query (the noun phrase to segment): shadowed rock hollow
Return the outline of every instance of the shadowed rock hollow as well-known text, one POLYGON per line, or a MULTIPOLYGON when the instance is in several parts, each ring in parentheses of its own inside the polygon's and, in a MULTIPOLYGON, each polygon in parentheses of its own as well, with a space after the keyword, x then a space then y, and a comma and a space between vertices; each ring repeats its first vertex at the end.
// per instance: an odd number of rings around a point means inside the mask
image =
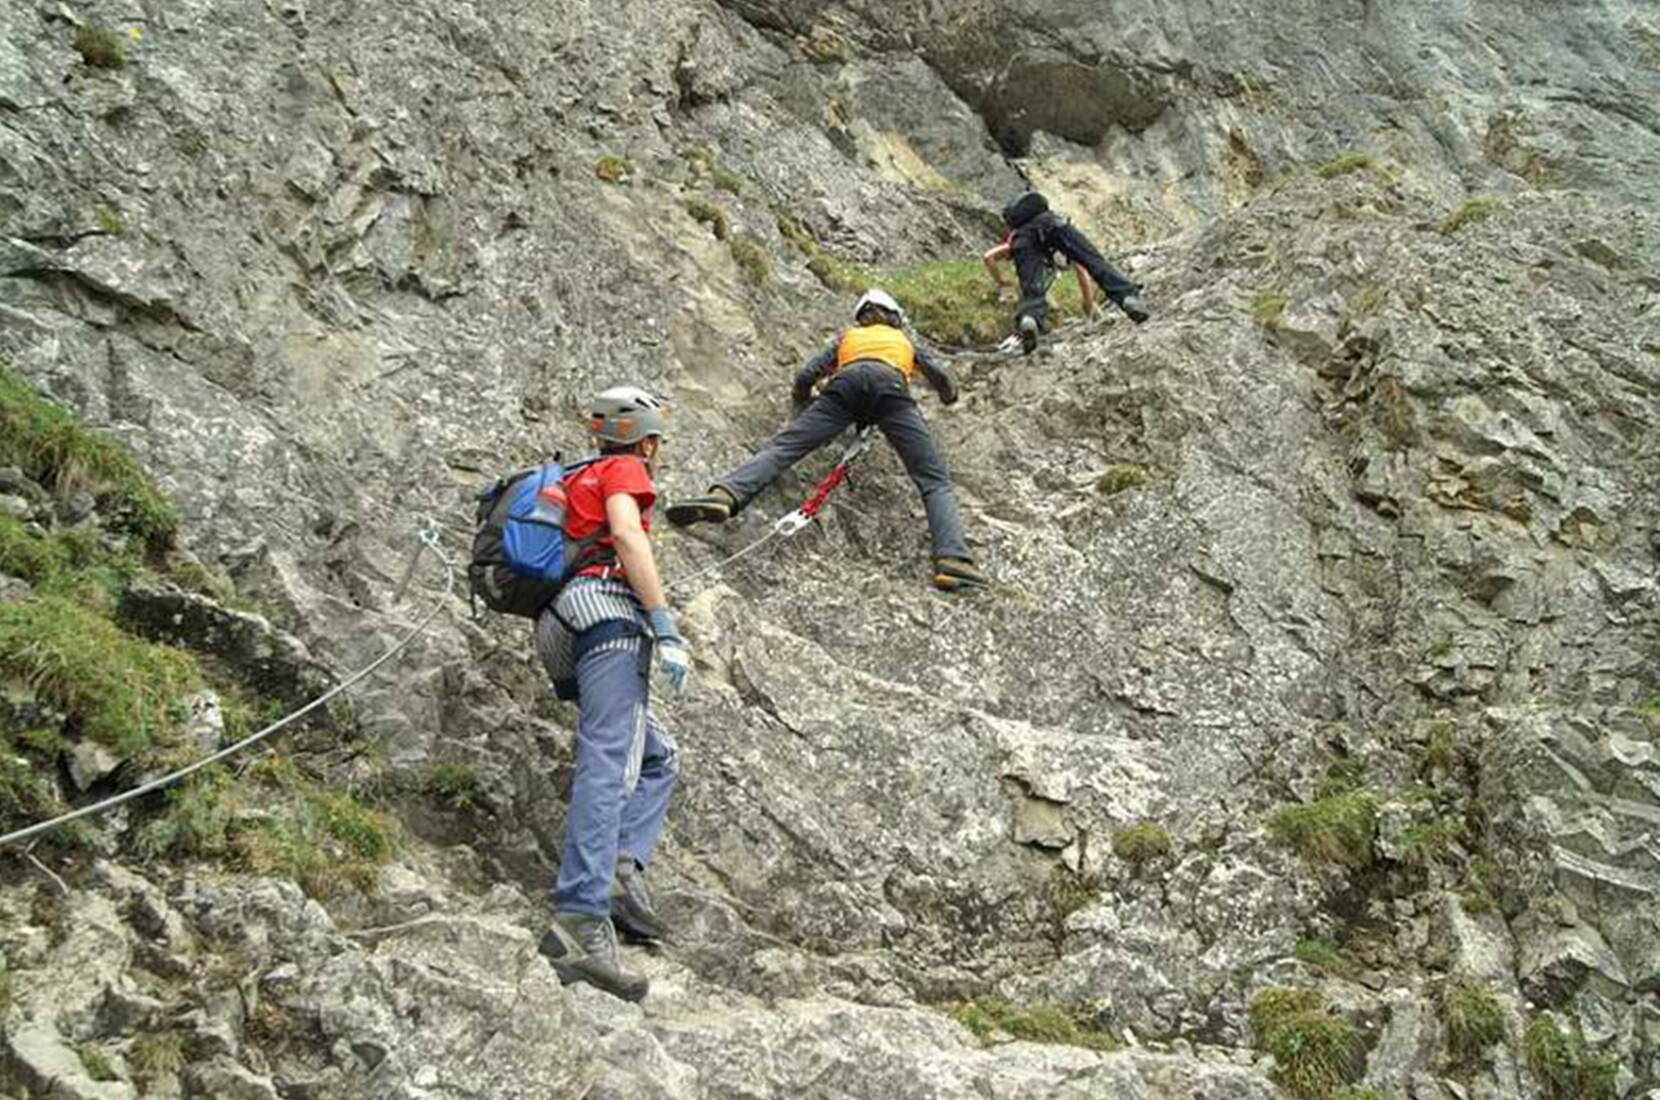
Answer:
MULTIPOLYGON (((1660 797, 1655 408, 1660 397, 1659 19, 1635 6, 1160 4, 579 3, 515 14, 444 0, 390 6, 324 1, 232 10, 200 3, 13 6, 0 13, 0 350, 37 388, 130 446, 178 502, 184 549, 234 581, 291 639, 224 618, 285 686, 360 667, 411 624, 442 586, 429 556, 407 601, 392 602, 416 532, 430 516, 460 555, 478 481, 582 438, 577 414, 590 391, 627 378, 675 399, 665 490, 688 494, 761 442, 785 414, 789 374, 842 321, 850 295, 825 288, 778 220, 788 214, 830 255, 877 270, 975 255, 996 237, 996 205, 1028 175, 1149 287, 1154 320, 1067 329, 1029 360, 956 350, 959 405, 928 403, 994 592, 956 602, 926 592, 922 511, 893 454, 878 446, 814 531, 675 590, 698 661, 691 693, 662 707, 682 742, 685 781, 652 879, 683 940, 636 962, 654 981, 643 1010, 556 983, 533 949, 561 827, 573 713, 548 701, 521 624, 469 620, 464 602, 353 698, 356 752, 316 752, 334 782, 379 791, 406 836, 373 892, 314 900, 284 879, 139 858, 120 817, 88 854, 54 856, 69 895, 13 857, 0 896, 5 1051, 0 1093, 22 1097, 1265 1097, 1290 1078, 1253 999, 1272 987, 1316 988, 1356 1031, 1336 1078, 1398 1098, 1557 1097, 1523 1033, 1550 1019, 1578 1044, 1581 1096, 1645 1097, 1660 1086, 1660 797), (1122 1050, 977 1037, 940 1007, 989 997, 1064 1010, 1122 1050), (1305 859, 1283 809, 1359 792, 1369 808, 1359 846, 1305 859), (1471 1050, 1452 993, 1490 993, 1500 1034, 1471 1050), (414 778, 465 760, 479 787, 458 809, 414 778), (126 64, 96 68, 75 47, 77 25, 117 30, 126 64), (189 1058, 151 1073, 141 1037, 177 1033, 189 1058), (113 1059, 111 1080, 94 1080, 87 1047, 113 1059)), ((828 466, 815 455, 728 528, 658 535, 666 575, 686 578, 755 540, 828 466)), ((201 607, 150 597, 148 631, 189 633, 201 607)))

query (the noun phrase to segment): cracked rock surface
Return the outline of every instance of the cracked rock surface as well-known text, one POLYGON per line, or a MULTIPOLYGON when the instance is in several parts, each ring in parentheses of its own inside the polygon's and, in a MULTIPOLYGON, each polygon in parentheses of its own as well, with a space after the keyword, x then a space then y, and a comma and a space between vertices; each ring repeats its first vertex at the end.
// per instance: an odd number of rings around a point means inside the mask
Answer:
MULTIPOLYGON (((465 758, 481 789, 463 810, 387 784, 406 842, 374 893, 325 906, 288 881, 139 859, 119 818, 90 855, 39 869, 11 857, 0 890, 1 1096, 868 1098, 1277 1096, 1250 1002, 1268 987, 1318 988, 1362 1036, 1352 1082, 1414 1100, 1549 1096, 1518 1054, 1523 1029, 1546 1013, 1615 1065, 1619 1097, 1660 1090, 1660 611, 1660 477, 1654 420, 1660 405, 1660 18, 1611 1, 1559 9, 1208 2, 1084 4, 634 0, 522 10, 452 1, 243 5, 103 1, 0 8, 0 353, 41 391, 130 446, 179 504, 186 550, 230 576, 266 619, 165 590, 135 589, 122 616, 145 631, 228 656, 290 702, 371 661, 441 597, 443 575, 429 553, 396 601, 419 529, 435 524, 450 557, 465 555, 472 489, 497 472, 582 444, 581 402, 622 379, 674 398, 664 492, 696 493, 776 430, 794 367, 842 323, 849 295, 826 289, 778 221, 786 214, 835 257, 877 268, 978 256, 1022 170, 1148 287, 1154 320, 1067 328, 1030 359, 948 348, 963 400, 923 405, 949 461, 990 594, 957 602, 927 592, 923 512, 894 454, 877 445, 813 530, 720 570, 829 467, 814 455, 725 528, 658 532, 659 558, 697 656, 691 692, 661 707, 682 744, 684 780, 651 881, 680 941, 625 953, 654 983, 642 1008, 559 984, 534 952, 561 830, 574 712, 548 700, 521 623, 471 620, 459 593, 425 636, 352 695, 355 723, 387 777, 465 758), (1337 776, 1377 794, 1378 832, 1349 864, 1303 860, 1268 828, 1277 810, 1330 793, 1337 776), (1061 1006, 1121 1043, 1112 1053, 968 1031, 943 1008, 984 997, 1061 1006), (1494 992, 1506 1037, 1474 1061, 1455 1057, 1442 1005, 1460 981, 1494 992), (89 67, 71 44, 80 23, 115 27, 129 45, 121 68, 89 67), (155 1033, 179 1034, 187 1060, 141 1073, 134 1052, 155 1033), (687 210, 690 198, 721 205, 724 236, 687 210), (753 241, 769 268, 756 282, 734 241, 753 241), (1136 851, 1125 830, 1161 828, 1163 849, 1136 851), (1313 962, 1309 941, 1336 944, 1342 964, 1313 962)), ((8 514, 43 515, 45 492, 0 475, 8 514)))

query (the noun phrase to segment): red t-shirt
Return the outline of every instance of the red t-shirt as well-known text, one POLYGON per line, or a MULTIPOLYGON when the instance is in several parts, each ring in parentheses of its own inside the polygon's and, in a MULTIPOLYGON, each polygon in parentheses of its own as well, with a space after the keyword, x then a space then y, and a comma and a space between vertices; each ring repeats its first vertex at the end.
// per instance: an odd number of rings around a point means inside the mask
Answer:
MULTIPOLYGON (((571 541, 582 539, 607 526, 605 502, 612 494, 625 493, 634 497, 641 513, 643 529, 650 531, 652 522, 651 511, 656 495, 644 460, 634 455, 614 455, 602 458, 581 469, 566 482, 566 534, 571 541)), ((608 534, 599 539, 598 545, 609 549, 614 543, 608 534)), ((607 553, 602 561, 614 561, 614 555, 607 553)))

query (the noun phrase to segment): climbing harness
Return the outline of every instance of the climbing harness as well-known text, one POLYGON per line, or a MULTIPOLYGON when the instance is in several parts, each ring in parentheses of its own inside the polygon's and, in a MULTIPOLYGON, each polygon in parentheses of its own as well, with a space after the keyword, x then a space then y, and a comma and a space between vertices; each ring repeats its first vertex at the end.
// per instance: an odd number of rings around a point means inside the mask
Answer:
POLYGON ((422 549, 430 548, 445 566, 445 588, 429 612, 401 638, 377 658, 331 689, 291 713, 243 739, 201 760, 133 789, 31 826, 0 836, 0 846, 28 839, 74 820, 93 815, 174 784, 196 772, 246 749, 328 702, 362 680, 406 647, 427 628, 443 609, 453 590, 455 572, 454 563, 439 544, 436 526, 430 520, 418 536, 419 543, 410 561, 400 592, 422 549))
POLYGON ((774 539, 791 537, 811 524, 816 519, 834 490, 848 480, 852 466, 870 446, 873 429, 869 424, 859 428, 854 440, 843 453, 831 470, 816 486, 801 506, 776 520, 765 534, 744 547, 704 568, 678 578, 664 587, 670 591, 677 591, 690 582, 714 572, 758 550, 774 539))

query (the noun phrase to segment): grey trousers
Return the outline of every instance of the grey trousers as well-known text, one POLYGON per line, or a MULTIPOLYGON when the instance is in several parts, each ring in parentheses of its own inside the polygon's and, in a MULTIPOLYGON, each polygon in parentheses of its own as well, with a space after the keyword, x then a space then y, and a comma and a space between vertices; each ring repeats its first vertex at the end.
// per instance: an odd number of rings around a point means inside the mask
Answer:
POLYGON ((884 362, 863 361, 850 364, 833 375, 820 395, 758 453, 713 484, 731 494, 740 509, 790 466, 852 425, 875 424, 899 456, 923 500, 930 529, 933 555, 972 560, 952 486, 949 469, 939 452, 900 371, 884 362))

